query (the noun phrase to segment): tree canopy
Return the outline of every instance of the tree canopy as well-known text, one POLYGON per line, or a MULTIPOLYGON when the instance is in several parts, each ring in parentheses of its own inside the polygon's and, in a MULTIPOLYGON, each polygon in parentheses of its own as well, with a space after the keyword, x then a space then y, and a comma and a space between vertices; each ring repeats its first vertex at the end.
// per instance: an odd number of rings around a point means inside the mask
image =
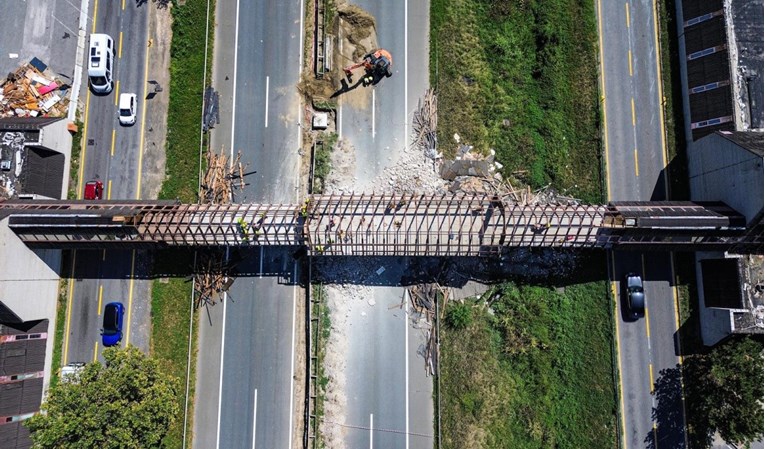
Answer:
POLYGON ((726 442, 747 444, 762 437, 763 407, 763 341, 761 335, 753 337, 735 337, 717 345, 708 353, 687 358, 684 367, 687 406, 689 414, 696 415, 696 428, 690 429, 690 437, 698 448, 709 444, 716 430, 726 442))
POLYGON ((179 408, 174 398, 178 390, 178 380, 160 371, 157 361, 148 357, 136 348, 129 345, 127 349, 109 348, 104 351, 105 364, 90 363, 71 381, 59 383, 50 389, 47 399, 42 406, 42 413, 36 415, 25 422, 31 433, 31 438, 36 448, 139 448, 158 447, 177 413, 179 408))

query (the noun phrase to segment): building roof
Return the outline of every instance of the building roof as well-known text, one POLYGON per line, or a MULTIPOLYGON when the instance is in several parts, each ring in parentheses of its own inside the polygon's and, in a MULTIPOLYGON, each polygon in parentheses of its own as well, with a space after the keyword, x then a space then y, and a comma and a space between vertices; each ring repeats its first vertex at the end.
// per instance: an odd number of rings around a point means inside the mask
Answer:
POLYGON ((764 133, 755 131, 726 131, 717 131, 717 134, 760 157, 763 157, 763 145, 765 144, 764 133))
POLYGON ((62 117, 7 117, 5 118, 0 118, 0 131, 26 131, 39 130, 48 125, 57 121, 65 119, 62 117))
POLYGON ((730 51, 731 56, 738 71, 735 75, 738 81, 734 85, 735 100, 740 104, 748 118, 742 117, 744 122, 749 121, 747 128, 762 129, 765 116, 763 97, 764 82, 763 77, 764 25, 763 0, 731 0, 730 8, 729 32, 735 45, 730 51))

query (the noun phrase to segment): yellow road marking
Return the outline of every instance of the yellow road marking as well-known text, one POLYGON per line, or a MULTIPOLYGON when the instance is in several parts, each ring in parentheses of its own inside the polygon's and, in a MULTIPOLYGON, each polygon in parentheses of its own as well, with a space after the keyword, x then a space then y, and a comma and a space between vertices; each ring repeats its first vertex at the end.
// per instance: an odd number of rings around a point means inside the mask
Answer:
POLYGON ((125 345, 127 346, 130 341, 131 317, 133 299, 134 283, 134 272, 135 264, 136 252, 135 250, 132 251, 131 270, 129 285, 128 311, 126 331, 126 341, 125 345))
POLYGON ((598 0, 598 17, 600 61, 600 78, 603 113, 603 123, 604 155, 606 175, 605 179, 607 191, 607 200, 611 200, 611 189, 609 179, 609 155, 608 138, 607 115, 605 84, 605 74, 603 48, 602 12, 601 0, 598 0))
POLYGON ((68 351, 72 304, 74 291, 76 256, 76 250, 74 250, 72 254, 72 266, 69 281, 69 289, 67 303, 67 308, 66 323, 64 339, 64 352, 62 365, 68 364, 68 351))
MULTIPOLYGON (((661 142, 663 162, 663 166, 667 168, 667 161, 668 157, 665 139, 665 133, 664 112, 663 108, 664 102, 663 90, 661 74, 659 53, 660 49, 658 37, 658 24, 656 0, 652 1, 652 5, 654 24, 654 37, 656 52, 656 60, 659 109, 659 120, 661 135, 661 142)), ((664 182, 667 199, 669 199, 669 170, 665 170, 664 182)))
POLYGON ((649 364, 649 368, 650 384, 650 391, 653 395, 654 391, 654 383, 653 366, 650 362, 649 364))
POLYGON ((630 28, 630 17, 629 4, 627 3, 625 3, 626 17, 626 24, 627 28, 630 28))
POLYGON ((633 75, 632 53, 631 51, 632 50, 628 50, 628 58, 629 72, 631 78, 633 75))
POLYGON ((639 172, 638 155, 637 149, 634 150, 635 169, 635 174, 637 178, 639 176, 639 172))
POLYGON ((96 20, 97 14, 98 0, 95 0, 94 4, 94 8, 92 26, 92 33, 95 33, 96 31, 96 20))
POLYGON ((674 298, 674 314, 675 314, 677 341, 679 353, 678 358, 678 363, 680 366, 680 375, 681 397, 683 416, 683 430, 685 445, 685 447, 688 447, 687 423, 684 389, 684 385, 683 366, 684 358, 682 354, 682 344, 679 333, 680 326, 679 303, 679 296, 677 290, 677 285, 679 284, 679 280, 675 273, 674 262, 674 253, 670 253, 670 262, 671 274, 673 281, 672 289, 674 298))
POLYGON ((126 9, 125 8, 125 2, 126 4, 125 0, 122 0, 122 10, 126 9))
POLYGON ((81 146, 81 152, 80 163, 76 196, 77 199, 82 199, 83 189, 82 191, 82 186, 84 175, 85 160, 87 151, 87 136, 89 115, 90 89, 88 89, 86 98, 85 113, 81 146))
POLYGON ((635 108, 634 97, 632 97, 631 100, 631 105, 632 123, 633 127, 636 126, 636 119, 635 108))
POLYGON ((102 306, 103 290, 103 285, 99 285, 98 302, 98 310, 97 314, 100 316, 102 306))
POLYGON ((93 362, 95 362, 97 361, 98 351, 98 342, 95 342, 94 347, 94 351, 93 362))
MULTIPOLYGON (((146 102, 143 103, 141 114, 141 128, 139 144, 138 176, 137 184, 136 197, 135 199, 140 199, 141 189, 142 165, 142 159, 144 148, 145 130, 146 102)), ((143 99, 147 98, 148 84, 149 52, 149 46, 147 45, 145 52, 145 62, 144 85, 143 99)), ((148 37, 149 35, 148 26, 145 42, 149 41, 148 37)))
MULTIPOLYGON (((111 192, 112 184, 112 180, 109 180, 108 182, 107 199, 108 200, 112 199, 111 198, 111 192)), ((104 259, 105 257, 105 251, 104 253, 104 259)))
POLYGON ((658 446, 657 427, 655 420, 653 423, 653 428, 654 446, 652 447, 657 448, 658 446))
MULTIPOLYGON (((644 303, 645 322, 647 338, 650 340, 650 326, 648 302, 646 300, 644 303)), ((645 271, 645 260, 644 255, 641 255, 642 278, 645 282, 646 278, 645 271)))
MULTIPOLYGON (((118 58, 121 58, 122 49, 123 39, 123 33, 121 30, 120 33, 119 43, 118 50, 118 58)), ((124 0, 123 1, 123 10, 124 8, 124 0)))
POLYGON ((118 79, 116 82, 114 98, 114 103, 116 107, 118 105, 119 89, 119 85, 120 81, 118 79))
POLYGON ((116 137, 116 129, 113 129, 112 136, 111 144, 111 148, 110 155, 113 156, 114 156, 115 143, 116 137))
MULTIPOLYGON (((614 312, 616 332, 615 334, 616 348, 616 355, 618 362, 618 370, 620 397, 620 412, 621 418, 622 436, 626 436, 626 425, 624 413, 625 409, 624 402, 624 396, 622 372, 620 353, 619 324, 618 303, 617 284, 615 281, 611 281, 611 290, 614 301, 614 312)), ((611 270, 612 276, 616 276, 614 253, 611 253, 611 270)), ((626 448, 626 440, 622 438, 619 439, 622 443, 622 448, 626 448)))

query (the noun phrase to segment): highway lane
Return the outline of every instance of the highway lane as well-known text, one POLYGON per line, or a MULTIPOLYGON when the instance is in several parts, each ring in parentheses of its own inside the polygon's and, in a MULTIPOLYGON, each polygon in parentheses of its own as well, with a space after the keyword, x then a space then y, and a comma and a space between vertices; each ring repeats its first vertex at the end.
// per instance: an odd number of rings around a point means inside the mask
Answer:
MULTIPOLYGON (((601 52, 601 87, 604 112, 604 139, 606 156, 608 197, 609 201, 654 200, 667 199, 667 183, 665 178, 666 156, 661 100, 662 96, 658 63, 655 4, 648 0, 634 0, 626 2, 607 2, 599 0, 597 4, 601 52)), ((623 448, 684 447, 682 402, 674 399, 658 404, 653 391, 664 370, 674 368, 680 361, 674 338, 678 327, 673 272, 670 256, 665 254, 616 253, 611 255, 609 270, 617 300, 617 337, 621 386, 623 448), (638 273, 644 277, 646 293, 646 318, 632 322, 624 319, 624 288, 621 282, 628 271, 638 273)))
MULTIPOLYGON (((349 331, 345 394, 347 399, 346 418, 344 432, 346 447, 433 447, 432 380, 426 377, 417 350, 423 342, 421 333, 415 332, 401 310, 390 310, 388 305, 400 303, 404 288, 392 286, 371 287, 369 301, 376 305, 371 307, 365 302, 350 302, 348 312, 353 321, 349 331)), ((391 51, 394 64, 393 77, 383 79, 375 86, 361 87, 340 97, 339 136, 351 143, 356 152, 355 187, 357 191, 374 191, 386 186, 375 185, 371 182, 405 152, 409 137, 411 116, 419 98, 428 86, 427 63, 420 63, 428 60, 428 38, 429 2, 411 2, 399 0, 392 4, 363 0, 356 3, 376 18, 377 46, 391 51), (416 61, 416 70, 409 71, 410 61, 416 61)), ((385 267, 387 279, 398 279, 404 263, 385 267)), ((354 80, 361 76, 360 71, 355 74, 354 80)))
MULTIPOLYGON (((233 286, 223 307, 219 333, 203 331, 203 347, 220 343, 221 360, 216 364, 219 378, 217 404, 205 404, 201 407, 217 406, 216 427, 197 428, 196 442, 214 442, 216 447, 234 448, 247 447, 292 448, 295 399, 293 382, 295 349, 294 336, 296 323, 295 308, 302 293, 295 285, 296 266, 289 253, 260 253, 250 254, 244 264, 253 267, 245 271, 277 273, 281 276, 240 277, 233 286)), ((233 17, 218 17, 217 23, 236 23, 232 42, 216 44, 217 48, 235 46, 234 55, 224 49, 223 60, 234 66, 215 68, 216 73, 226 72, 228 77, 216 76, 216 87, 223 85, 222 112, 229 112, 225 99, 230 91, 231 117, 221 118, 221 122, 233 124, 230 129, 219 127, 214 133, 213 147, 228 146, 227 150, 240 151, 247 170, 257 172, 247 176, 247 188, 235 193, 235 202, 295 202, 299 188, 300 100, 296 88, 300 66, 302 2, 294 0, 287 3, 273 0, 241 0, 236 10, 226 9, 233 17)), ((210 409, 196 412, 210 417, 210 409)), ((213 374, 216 367, 204 367, 213 374)))
MULTIPOLYGON (((149 5, 138 6, 130 1, 115 2, 93 1, 89 34, 95 32, 109 34, 115 41, 114 90, 106 95, 96 95, 90 92, 85 81, 81 98, 85 100, 82 161, 77 190, 78 198, 82 198, 85 182, 98 177, 104 184, 104 199, 136 199, 140 197, 140 166, 142 158, 142 141, 145 131, 144 117, 146 104, 144 100, 146 80, 148 75, 147 46, 149 5), (121 92, 137 93, 138 97, 137 123, 130 127, 119 126, 116 100, 121 92)), ((131 251, 80 251, 75 257, 73 275, 78 281, 72 283, 69 294, 64 347, 64 362, 97 360, 103 349, 100 343, 101 314, 106 303, 113 301, 121 302, 127 307, 121 345, 132 344, 147 352, 149 347, 150 282, 133 279, 133 275, 146 269, 139 254, 131 251)), ((88 80, 85 72, 83 79, 88 80)))

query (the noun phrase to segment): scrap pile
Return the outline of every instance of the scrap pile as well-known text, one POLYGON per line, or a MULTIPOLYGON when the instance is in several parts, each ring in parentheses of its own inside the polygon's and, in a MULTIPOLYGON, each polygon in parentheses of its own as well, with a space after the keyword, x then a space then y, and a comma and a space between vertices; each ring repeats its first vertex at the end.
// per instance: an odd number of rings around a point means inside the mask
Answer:
POLYGON ((222 296, 224 292, 228 291, 236 278, 228 276, 231 266, 226 260, 225 251, 213 251, 211 252, 198 252, 196 271, 193 277, 194 283, 195 299, 194 303, 196 308, 215 305, 222 296))
POLYGON ((434 160, 443 156, 437 152, 437 137, 436 133, 437 125, 437 98, 432 87, 425 94, 424 99, 420 99, 418 103, 418 107, 414 114, 413 121, 413 130, 416 136, 413 143, 424 150, 426 156, 434 160))
POLYGON ((69 103, 69 86, 58 79, 54 75, 43 62, 34 57, 30 62, 21 66, 15 71, 8 74, 7 78, 0 83, 0 117, 35 117, 39 116, 56 117, 66 116, 69 103))
POLYGON ((244 188, 245 184, 244 179, 244 165, 240 162, 242 153, 237 153, 237 155, 230 163, 228 156, 221 150, 220 155, 208 150, 206 156, 207 168, 200 189, 199 195, 201 204, 226 204, 231 201, 234 184, 234 180, 238 178, 240 187, 244 188))
POLYGON ((418 284, 407 289, 413 315, 420 321, 425 321, 426 337, 427 342, 425 345, 423 354, 425 361, 425 367, 428 375, 434 375, 438 364, 439 350, 437 334, 432 324, 434 318, 438 310, 440 321, 443 317, 449 295, 449 290, 437 284, 418 284))

